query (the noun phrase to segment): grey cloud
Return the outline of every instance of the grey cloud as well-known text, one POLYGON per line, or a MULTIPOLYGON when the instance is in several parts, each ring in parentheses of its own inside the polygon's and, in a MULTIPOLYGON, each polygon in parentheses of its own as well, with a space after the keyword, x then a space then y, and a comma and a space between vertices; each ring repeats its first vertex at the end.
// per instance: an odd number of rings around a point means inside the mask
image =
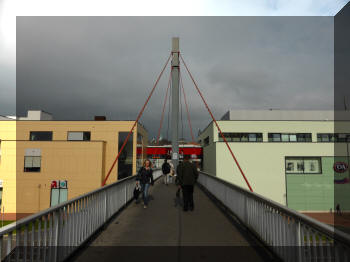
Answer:
MULTIPOLYGON (((28 108, 39 108, 53 113, 56 119, 92 119, 94 115, 105 115, 110 119, 135 119, 154 83, 171 49, 171 36, 180 36, 180 48, 185 59, 216 117, 219 118, 230 108, 264 109, 273 108, 331 109, 333 105, 333 19, 329 17, 311 17, 307 18, 293 17, 17 17, 17 113, 23 115, 28 108)), ((145 112, 142 120, 152 136, 156 136, 169 73, 167 69, 145 112)), ((187 96, 190 103, 191 117, 195 134, 209 123, 210 118, 182 65, 182 73, 187 96)), ((183 109, 186 138, 190 137, 185 116, 185 109, 183 109)), ((166 133, 166 118, 162 134, 166 133)))
POLYGON ((0 61, 0 115, 15 115, 16 109, 16 99, 15 78, 15 70, 10 66, 0 61))

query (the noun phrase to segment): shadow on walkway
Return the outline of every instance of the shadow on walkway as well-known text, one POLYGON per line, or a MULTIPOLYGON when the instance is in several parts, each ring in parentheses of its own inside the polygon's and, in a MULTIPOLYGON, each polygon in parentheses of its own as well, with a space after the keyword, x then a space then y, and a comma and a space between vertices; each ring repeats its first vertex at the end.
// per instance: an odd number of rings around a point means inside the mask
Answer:
POLYGON ((182 203, 176 196, 177 187, 173 185, 166 186, 158 181, 150 190, 151 198, 147 209, 143 208, 142 200, 138 205, 134 201, 110 223, 87 247, 82 249, 71 261, 151 261, 219 261, 263 261, 256 248, 251 246, 249 241, 205 194, 205 193, 196 186, 194 194, 195 211, 182 212, 182 203))

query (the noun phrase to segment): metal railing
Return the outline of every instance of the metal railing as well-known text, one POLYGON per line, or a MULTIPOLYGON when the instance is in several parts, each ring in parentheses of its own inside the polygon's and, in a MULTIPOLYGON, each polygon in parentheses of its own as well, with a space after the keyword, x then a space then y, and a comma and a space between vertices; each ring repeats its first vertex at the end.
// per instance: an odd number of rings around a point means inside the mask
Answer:
MULTIPOLYGON (((131 176, 83 195, 17 221, 0 229, 0 255, 1 261, 62 261, 70 255, 96 232, 115 214, 133 198, 133 192, 135 184, 135 176, 131 176)), ((163 173, 159 170, 154 170, 154 179, 159 178, 163 173)))
POLYGON ((284 261, 337 261, 341 262, 350 261, 350 236, 340 231, 307 216, 299 213, 280 204, 225 181, 200 171, 198 182, 222 203, 247 227, 262 241, 273 250, 274 253, 284 261))

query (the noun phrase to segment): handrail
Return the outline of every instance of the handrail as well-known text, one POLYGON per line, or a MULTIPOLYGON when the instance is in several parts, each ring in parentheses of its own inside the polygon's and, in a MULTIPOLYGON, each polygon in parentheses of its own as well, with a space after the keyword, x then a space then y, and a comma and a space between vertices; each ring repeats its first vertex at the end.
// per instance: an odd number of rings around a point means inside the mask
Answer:
POLYGON ((350 235, 347 234, 335 228, 321 222, 308 216, 291 209, 273 200, 267 198, 254 192, 251 192, 243 188, 217 177, 201 171, 199 172, 210 177, 226 185, 252 197, 260 201, 268 204, 273 207, 294 218, 304 222, 304 223, 316 228, 324 233, 336 238, 339 240, 344 242, 350 245, 350 235))
MULTIPOLYGON (((19 220, 0 229, 0 260, 5 258, 13 261, 19 261, 21 257, 32 256, 38 256, 43 258, 37 260, 52 261, 62 261, 75 251, 75 249, 86 241, 115 214, 129 202, 133 198, 134 180, 137 175, 133 175, 106 186, 102 187, 59 204, 19 220)), ((154 179, 158 179, 162 174, 161 169, 153 169, 154 179)))
POLYGON ((335 257, 341 261, 346 261, 338 258, 350 258, 350 236, 347 234, 303 214, 297 212, 272 200, 253 192, 247 190, 215 176, 201 171, 198 182, 225 205, 240 221, 268 246, 272 246, 272 249, 277 253, 279 257, 286 261, 305 261, 302 259, 314 259, 321 256, 330 259, 335 257), (298 247, 297 253, 282 247, 298 247))
POLYGON ((126 181, 134 179, 137 175, 133 175, 117 181, 113 183, 97 189, 71 199, 49 208, 16 221, 1 228, 0 229, 0 235, 6 234, 7 233, 12 230, 13 227, 18 228, 36 219, 51 213, 66 206, 75 202, 83 198, 90 196, 99 192, 105 190, 118 184, 122 184, 126 181))

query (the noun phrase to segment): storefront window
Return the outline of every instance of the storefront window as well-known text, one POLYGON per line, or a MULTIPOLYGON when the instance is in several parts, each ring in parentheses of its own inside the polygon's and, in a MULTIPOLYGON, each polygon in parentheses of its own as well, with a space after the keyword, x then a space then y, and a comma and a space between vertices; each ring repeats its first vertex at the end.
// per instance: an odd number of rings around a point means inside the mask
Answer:
POLYGON ((54 206, 68 200, 68 192, 67 181, 65 180, 53 180, 51 183, 51 189, 50 206, 54 206))
POLYGON ((320 166, 321 166, 320 162, 320 158, 307 158, 309 159, 304 159, 304 173, 321 173, 320 166))
POLYGON ((137 156, 136 167, 138 171, 141 166, 142 166, 143 162, 143 155, 145 151, 143 143, 143 139, 142 135, 138 134, 137 135, 137 156))
POLYGON ((0 191, 0 211, 2 207, 2 197, 3 189, 1 186, 0 191))
POLYGON ((293 174, 320 174, 321 172, 321 158, 319 157, 302 157, 304 158, 298 157, 287 157, 285 161, 286 165, 286 173, 293 174))
MULTIPOLYGON (((118 180, 132 175, 133 145, 133 134, 131 134, 118 160, 118 180)), ((119 137, 118 142, 118 152, 119 152, 128 134, 128 132, 119 132, 118 137, 119 137)))

